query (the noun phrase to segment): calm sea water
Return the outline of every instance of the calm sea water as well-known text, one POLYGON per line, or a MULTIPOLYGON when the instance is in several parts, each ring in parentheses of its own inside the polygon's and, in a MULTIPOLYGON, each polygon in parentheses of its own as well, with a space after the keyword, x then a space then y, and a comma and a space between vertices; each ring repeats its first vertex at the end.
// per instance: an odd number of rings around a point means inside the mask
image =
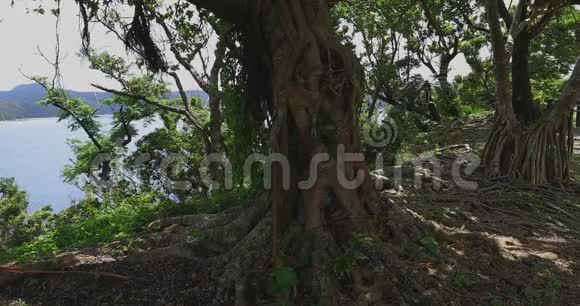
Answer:
MULTIPOLYGON (((69 163, 73 155, 65 140, 72 138, 87 140, 86 135, 81 131, 71 132, 67 127, 65 122, 57 122, 56 118, 43 118, 0 122, 0 177, 14 177, 21 188, 27 191, 31 205, 30 209, 35 210, 47 204, 51 204, 55 211, 59 211, 71 205, 71 201, 82 198, 82 192, 75 187, 64 183, 61 174, 65 164, 69 163)), ((142 122, 135 125, 141 129, 143 134, 153 130, 161 125, 156 123, 144 128, 142 122)), ((110 126, 112 116, 103 116, 98 119, 106 127, 110 126)))

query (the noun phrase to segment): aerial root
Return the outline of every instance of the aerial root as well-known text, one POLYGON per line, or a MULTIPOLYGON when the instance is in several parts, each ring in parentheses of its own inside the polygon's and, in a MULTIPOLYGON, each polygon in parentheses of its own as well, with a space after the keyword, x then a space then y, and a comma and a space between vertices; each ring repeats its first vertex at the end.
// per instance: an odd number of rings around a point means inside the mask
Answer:
POLYGON ((517 179, 521 179, 534 185, 550 183, 565 183, 569 180, 570 160, 573 150, 573 134, 571 130, 571 117, 567 115, 554 121, 541 121, 521 133, 515 133, 509 122, 501 118, 496 119, 492 133, 486 145, 483 156, 483 162, 488 168, 493 176, 506 176, 517 179))

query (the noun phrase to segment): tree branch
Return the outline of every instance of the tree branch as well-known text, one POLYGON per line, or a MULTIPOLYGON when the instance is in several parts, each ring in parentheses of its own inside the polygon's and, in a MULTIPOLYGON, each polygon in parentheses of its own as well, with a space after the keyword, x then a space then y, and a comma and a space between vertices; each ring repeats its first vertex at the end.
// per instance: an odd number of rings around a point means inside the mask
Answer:
POLYGON ((552 3, 544 14, 540 19, 534 26, 529 29, 529 34, 531 38, 533 38, 542 33, 542 32, 547 26, 568 4, 560 3, 552 3))
POLYGON ((188 119, 192 124, 196 128, 205 135, 205 131, 198 121, 197 123, 198 119, 194 117, 184 109, 179 108, 161 103, 162 102, 152 100, 144 96, 121 91, 108 88, 95 84, 90 85, 94 87, 103 91, 111 93, 116 95, 123 96, 140 100, 147 104, 152 105, 166 111, 182 115, 188 119))
POLYGON ((424 48, 425 50, 425 46, 423 44, 422 50, 416 50, 416 52, 415 52, 421 62, 435 75, 439 74, 438 73, 431 62, 431 60, 426 58, 424 48))
POLYGON ((469 16, 467 14, 463 13, 463 18, 466 22, 468 26, 477 31, 483 32, 489 34, 490 32, 490 30, 489 29, 482 26, 479 26, 473 22, 469 16))
POLYGON ((486 0, 486 12, 491 34, 492 49, 492 53, 495 59, 494 63, 496 80, 496 92, 498 112, 499 114, 508 120, 513 123, 517 122, 513 111, 512 100, 512 94, 510 86, 509 71, 509 56, 507 51, 502 29, 499 18, 498 0, 486 0))
MULTIPOLYGON (((67 113, 81 128, 89 138, 94 145, 102 152, 102 147, 96 136, 90 130, 78 116, 71 110, 67 108, 63 105, 59 103, 49 103, 53 106, 56 107, 62 111, 67 113)), ((47 93, 48 93, 55 88, 50 88, 44 83, 38 80, 37 78, 31 77, 20 71, 23 76, 36 83, 43 87, 47 93)))
POLYGON ((103 149, 102 145, 100 143, 97 139, 95 135, 91 132, 90 131, 83 122, 73 111, 67 108, 60 104, 54 103, 50 105, 52 105, 56 107, 69 114, 77 124, 79 124, 87 136, 88 136, 92 143, 96 146, 99 151, 102 151, 103 149))
MULTIPOLYGON (((164 21, 160 20, 158 22, 161 26, 164 32, 169 40, 170 45, 170 49, 182 67, 187 70, 192 77, 204 91, 208 92, 208 81, 203 78, 198 72, 194 70, 192 66, 181 54, 177 49, 176 42, 177 44, 175 37, 171 31, 171 30, 164 21)), ((195 50, 194 54, 200 51, 199 50, 195 50)))
POLYGON ((426 0, 420 0, 420 4, 422 8, 429 25, 433 28, 439 37, 441 38, 443 47, 448 48, 447 43, 443 38, 445 36, 443 31, 440 25, 435 18, 432 13, 426 0))
POLYGON ((532 39, 540 34, 545 28, 552 19, 553 18, 555 14, 551 12, 547 12, 533 27, 529 29, 529 34, 531 39, 532 39))
POLYGON ((124 119, 126 119, 124 115, 124 106, 121 106, 119 110, 119 115, 120 113, 119 119, 120 117, 121 124, 125 132, 127 138, 123 140, 122 145, 124 147, 125 147, 132 142, 132 135, 129 127, 129 123, 124 119))
POLYGON ((200 8, 206 9, 214 14, 218 17, 231 23, 236 24, 242 24, 246 22, 249 18, 250 12, 250 0, 186 0, 190 3, 200 8))
POLYGON ((516 13, 514 17, 511 25, 508 29, 508 33, 507 44, 506 44, 508 59, 510 59, 512 55, 513 49, 517 36, 524 31, 525 31, 529 23, 529 19, 526 19, 526 13, 528 5, 526 0, 520 0, 516 9, 516 13))
POLYGON ((499 15, 500 15, 506 25, 507 29, 511 28, 513 21, 512 17, 509 12, 509 8, 508 8, 503 0, 497 0, 498 4, 499 15))
POLYGON ((191 114, 189 115, 193 115, 193 111, 191 105, 191 104, 187 96, 183 86, 181 80, 177 74, 176 72, 167 72, 174 80, 178 89, 183 106, 184 105, 186 113, 187 112, 191 114))

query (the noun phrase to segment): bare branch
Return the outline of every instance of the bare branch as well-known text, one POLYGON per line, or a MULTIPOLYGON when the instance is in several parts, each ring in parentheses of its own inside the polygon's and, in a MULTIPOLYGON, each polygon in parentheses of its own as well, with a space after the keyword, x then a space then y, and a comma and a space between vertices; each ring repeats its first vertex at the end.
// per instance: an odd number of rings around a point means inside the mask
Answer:
POLYGON ((506 46, 507 50, 507 59, 511 58, 516 38, 522 31, 525 31, 530 19, 525 19, 527 7, 527 0, 520 0, 516 9, 516 13, 512 22, 511 26, 508 31, 508 37, 506 46))
POLYGON ((188 98, 182 84, 181 80, 177 74, 178 73, 172 72, 167 72, 174 80, 178 89, 179 94, 186 111, 187 112, 193 115, 191 104, 188 98))

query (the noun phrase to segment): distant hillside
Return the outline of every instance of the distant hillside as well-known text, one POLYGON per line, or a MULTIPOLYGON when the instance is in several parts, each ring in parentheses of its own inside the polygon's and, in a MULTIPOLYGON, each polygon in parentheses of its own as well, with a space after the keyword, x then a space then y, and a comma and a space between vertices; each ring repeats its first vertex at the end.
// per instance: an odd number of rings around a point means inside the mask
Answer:
MULTIPOLYGON (((45 97, 46 92, 43 87, 37 84, 25 84, 16 87, 9 91, 0 91, 0 121, 5 120, 10 120, 32 118, 37 118, 56 117, 58 113, 58 108, 51 106, 44 106, 39 104, 38 101, 45 97)), ((66 92, 72 97, 81 98, 95 108, 99 100, 110 98, 111 94, 103 92, 83 92, 68 90, 66 92)), ((201 98, 204 102, 208 99, 205 92, 197 90, 188 91, 188 96, 195 96, 201 98)), ((112 113, 114 107, 108 106, 102 106, 97 113, 100 115, 112 113)), ((180 96, 176 93, 170 93, 169 98, 177 98, 180 96)))

